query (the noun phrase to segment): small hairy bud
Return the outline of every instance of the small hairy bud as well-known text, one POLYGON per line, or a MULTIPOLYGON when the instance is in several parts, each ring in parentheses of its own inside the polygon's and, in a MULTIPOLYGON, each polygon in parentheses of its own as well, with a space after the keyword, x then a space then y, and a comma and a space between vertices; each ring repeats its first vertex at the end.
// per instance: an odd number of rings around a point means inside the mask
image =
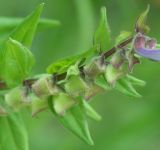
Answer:
POLYGON ((111 61, 109 62, 113 65, 112 66, 118 69, 124 62, 126 60, 125 55, 123 52, 124 51, 117 51, 112 57, 111 61))
POLYGON ((53 97, 53 107, 55 111, 58 115, 62 115, 63 116, 67 110, 73 106, 75 104, 76 104, 75 98, 74 100, 70 95, 66 94, 68 93, 61 92, 60 93, 54 96, 53 97))
POLYGON ((31 105, 32 117, 34 117, 39 113, 47 109, 48 107, 47 96, 45 99, 43 96, 43 99, 41 99, 35 95, 33 93, 31 96, 31 102, 32 100, 31 105))
POLYGON ((89 88, 88 87, 85 81, 79 76, 71 76, 67 81, 64 86, 65 87, 65 91, 70 95, 74 97, 77 97, 81 95, 84 95, 85 91, 89 88))
POLYGON ((123 71, 123 66, 122 66, 118 69, 117 69, 110 64, 106 67, 105 76, 105 77, 109 84, 111 84, 113 87, 114 85, 118 79, 122 77, 125 73, 124 69, 123 71))
POLYGON ((30 99, 26 94, 26 88, 24 87, 18 86, 20 87, 17 87, 11 90, 5 95, 5 99, 6 103, 10 106, 15 110, 20 110, 18 109, 22 106, 28 105, 30 103, 30 99))
POLYGON ((87 89, 89 90, 86 90, 85 96, 84 96, 86 100, 90 100, 91 98, 99 93, 103 92, 105 90, 103 88, 94 83, 94 81, 88 81, 87 83, 89 88, 87 89))
POLYGON ((35 94, 39 97, 43 97, 51 95, 53 95, 59 92, 59 90, 57 86, 53 84, 52 77, 50 76, 46 76, 48 77, 43 77, 38 80, 32 85, 32 89, 35 94))
POLYGON ((73 97, 83 96, 87 88, 88 88, 87 85, 82 77, 81 77, 79 68, 78 67, 78 63, 77 63, 74 65, 70 66, 68 70, 67 71, 67 75, 65 81, 64 87, 66 92, 73 97))
POLYGON ((84 71, 87 76, 91 78, 94 78, 98 75, 104 73, 106 66, 102 57, 97 57, 93 58, 84 68, 84 71))

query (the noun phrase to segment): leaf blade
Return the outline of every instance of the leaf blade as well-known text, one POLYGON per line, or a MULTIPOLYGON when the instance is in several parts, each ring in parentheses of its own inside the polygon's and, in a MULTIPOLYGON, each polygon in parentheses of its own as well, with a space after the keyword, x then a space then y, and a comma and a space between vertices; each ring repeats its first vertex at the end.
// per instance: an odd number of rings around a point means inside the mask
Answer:
POLYGON ((20 43, 17 41, 10 38, 5 44, 3 48, 4 52, 4 54, 2 60, 1 66, 3 66, 1 70, 1 75, 2 79, 6 82, 8 86, 14 86, 22 82, 29 74, 33 66, 34 62, 35 62, 34 57, 30 51, 20 43))
POLYGON ((94 54, 97 49, 97 46, 95 46, 90 49, 80 54, 73 56, 68 57, 57 61, 53 63, 47 67, 47 72, 50 73, 62 73, 66 72, 68 68, 72 65, 73 65, 78 61, 83 60, 81 59, 86 59, 92 55, 94 54))
MULTIPOLYGON (((9 17, 0 17, 0 30, 1 32, 5 32, 7 33, 11 31, 15 28, 22 22, 24 18, 18 17, 13 18, 9 17)), ((60 26, 60 22, 57 20, 42 18, 38 21, 38 31, 41 30, 42 30, 46 29, 60 26)))
POLYGON ((102 118, 89 104, 85 101, 84 100, 84 104, 86 111, 87 116, 91 118, 96 121, 100 121, 102 118))
POLYGON ((99 24, 94 36, 94 44, 99 46, 100 50, 101 51, 105 51, 109 49, 110 47, 110 43, 111 45, 110 40, 110 32, 109 25, 107 20, 106 9, 107 8, 103 7, 101 9, 101 16, 99 24))
POLYGON ((148 26, 146 24, 147 16, 149 12, 150 8, 150 5, 148 5, 146 9, 143 13, 141 13, 137 20, 135 27, 136 32, 140 32, 145 33, 149 31, 150 30, 148 26))
POLYGON ((124 78, 123 79, 119 79, 116 83, 116 84, 114 88, 115 89, 124 94, 132 97, 141 98, 142 97, 135 89, 129 81, 130 80, 128 80, 124 78))
POLYGON ((29 15, 23 20, 11 34, 10 37, 11 37, 16 40, 22 43, 24 46, 29 47, 30 47, 33 40, 34 35, 37 28, 38 23, 41 13, 43 9, 44 3, 41 4, 29 15))
POLYGON ((54 109, 53 108, 53 101, 51 96, 48 100, 49 107, 53 114, 57 116, 56 117, 60 122, 63 126, 70 130, 70 131, 76 135, 85 142, 90 145, 92 145, 94 144, 89 131, 88 125, 85 114, 86 114, 85 111, 84 105, 82 100, 78 105, 76 105, 74 106, 67 111, 64 115, 65 116, 60 116, 56 114, 54 109))
POLYGON ((27 133, 23 122, 21 118, 20 114, 16 113, 6 117, 0 117, 0 133, 1 131, 0 138, 0 145, 3 150, 29 150, 28 141, 27 133))

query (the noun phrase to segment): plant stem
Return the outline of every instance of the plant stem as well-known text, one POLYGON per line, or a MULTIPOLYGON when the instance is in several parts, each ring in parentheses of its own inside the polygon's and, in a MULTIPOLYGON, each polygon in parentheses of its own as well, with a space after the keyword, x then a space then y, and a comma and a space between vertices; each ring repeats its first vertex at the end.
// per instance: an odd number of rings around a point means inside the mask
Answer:
POLYGON ((106 59, 107 58, 113 54, 115 53, 117 48, 122 48, 126 46, 127 45, 132 42, 133 38, 134 37, 131 37, 126 40, 122 42, 116 46, 107 51, 106 50, 103 54, 102 52, 102 57, 103 55, 106 59))
MULTIPOLYGON (((115 46, 109 50, 106 51, 101 54, 102 57, 107 58, 109 57, 115 53, 117 48, 122 48, 126 46, 127 45, 132 42, 133 38, 134 37, 129 37, 129 38, 122 42, 116 46, 115 46)), ((65 71, 65 73, 53 75, 54 76, 52 77, 58 81, 63 80, 66 76, 67 73, 65 71)), ((23 83, 24 86, 31 87, 31 85, 38 79, 26 79, 28 80, 24 80, 23 83)), ((0 89, 6 89, 7 87, 6 83, 2 81, 0 81, 0 89)), ((79 69, 82 71, 83 71, 83 67, 82 65, 79 69)))

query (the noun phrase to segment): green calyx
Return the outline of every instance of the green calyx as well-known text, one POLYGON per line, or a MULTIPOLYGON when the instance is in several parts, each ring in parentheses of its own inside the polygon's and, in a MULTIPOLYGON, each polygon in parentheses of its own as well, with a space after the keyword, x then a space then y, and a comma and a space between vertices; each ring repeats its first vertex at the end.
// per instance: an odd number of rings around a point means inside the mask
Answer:
POLYGON ((107 81, 110 85, 114 86, 117 80, 124 76, 126 72, 125 71, 122 65, 119 69, 118 67, 118 69, 114 67, 110 64, 106 67, 105 76, 105 77, 107 81))
POLYGON ((43 96, 43 99, 41 99, 35 95, 33 94, 29 97, 31 97, 31 107, 32 117, 34 117, 39 113, 47 109, 48 107, 47 97, 44 98, 43 96))
POLYGON ((53 107, 56 113, 61 116, 65 115, 65 112, 69 109, 75 104, 77 103, 75 99, 66 93, 62 92, 58 93, 57 95, 53 96, 53 107))
POLYGON ((99 75, 103 73, 104 73, 106 66, 102 57, 97 57, 93 58, 84 68, 84 71, 87 76, 91 78, 94 78, 99 75))
POLYGON ((35 94, 39 97, 43 97, 41 98, 48 96, 56 94, 60 91, 59 90, 57 86, 57 85, 54 84, 53 81, 52 77, 49 75, 44 77, 43 77, 39 79, 32 85, 32 89, 35 94))
POLYGON ((10 91, 9 93, 5 94, 5 102, 15 110, 17 111, 18 110, 23 106, 29 105, 30 103, 30 99, 26 94, 26 88, 20 86, 18 87, 17 87, 11 90, 10 91))

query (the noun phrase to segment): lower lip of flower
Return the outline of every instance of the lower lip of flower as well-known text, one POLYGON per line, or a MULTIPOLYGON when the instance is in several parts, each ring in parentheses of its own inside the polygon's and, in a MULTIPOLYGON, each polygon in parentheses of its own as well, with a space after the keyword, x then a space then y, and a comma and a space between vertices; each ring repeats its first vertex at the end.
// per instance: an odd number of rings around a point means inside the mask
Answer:
POLYGON ((137 50, 136 48, 136 53, 141 56, 152 60, 159 61, 160 61, 160 49, 152 49, 142 48, 138 48, 137 50))

